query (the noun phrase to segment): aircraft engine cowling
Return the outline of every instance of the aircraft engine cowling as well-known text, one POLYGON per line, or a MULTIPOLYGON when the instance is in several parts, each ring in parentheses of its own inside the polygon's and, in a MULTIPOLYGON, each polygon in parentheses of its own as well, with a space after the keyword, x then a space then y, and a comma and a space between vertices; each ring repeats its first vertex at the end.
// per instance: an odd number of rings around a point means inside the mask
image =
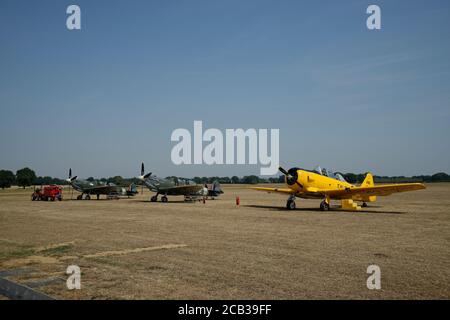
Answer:
POLYGON ((302 184, 298 181, 298 171, 301 169, 297 168, 292 168, 287 171, 281 167, 279 167, 279 171, 283 173, 285 176, 285 180, 286 182, 289 186, 293 186, 294 184, 298 185, 302 190, 303 188, 302 184))
POLYGON ((298 179, 298 172, 296 172, 300 169, 296 168, 292 168, 288 170, 288 175, 286 175, 286 183, 289 185, 293 185, 297 183, 298 179))

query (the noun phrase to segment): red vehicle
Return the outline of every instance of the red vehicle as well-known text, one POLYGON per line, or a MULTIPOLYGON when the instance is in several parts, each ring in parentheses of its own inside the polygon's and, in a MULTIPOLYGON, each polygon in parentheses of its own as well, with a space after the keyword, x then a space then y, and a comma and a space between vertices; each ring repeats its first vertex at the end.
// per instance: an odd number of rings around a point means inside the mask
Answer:
POLYGON ((53 201, 57 200, 61 201, 62 199, 62 188, 58 186, 54 185, 50 185, 48 186, 44 186, 42 190, 40 188, 36 189, 34 193, 32 195, 32 201, 39 201, 37 200, 46 201, 53 201))

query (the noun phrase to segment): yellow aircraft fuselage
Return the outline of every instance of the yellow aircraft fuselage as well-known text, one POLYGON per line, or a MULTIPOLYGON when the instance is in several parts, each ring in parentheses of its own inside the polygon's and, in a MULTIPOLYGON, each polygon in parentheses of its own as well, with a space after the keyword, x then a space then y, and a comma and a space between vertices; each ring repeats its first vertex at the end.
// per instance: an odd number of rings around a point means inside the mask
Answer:
MULTIPOLYGON (((306 198, 325 198, 319 191, 322 190, 343 190, 355 188, 356 186, 345 181, 341 181, 336 179, 313 172, 299 169, 297 172, 297 183, 291 184, 288 182, 289 178, 285 176, 285 181, 289 188, 293 190, 299 197, 306 198)), ((358 201, 371 202, 376 201, 376 196, 362 196, 358 194, 354 194, 344 198, 358 201)), ((362 185, 370 186, 373 185, 373 179, 370 174, 362 185)), ((329 199, 343 199, 343 196, 330 196, 329 199)))
POLYGON ((341 208, 348 210, 360 210, 359 206, 352 201, 358 201, 363 202, 363 206, 366 206, 366 202, 375 202, 378 196, 386 196, 394 193, 424 189, 424 185, 420 183, 385 184, 375 185, 372 174, 367 173, 365 178, 361 185, 354 185, 345 181, 342 176, 327 172, 326 169, 322 174, 297 168, 293 168, 287 171, 280 167, 279 169, 285 176, 285 182, 289 188, 278 188, 258 187, 252 188, 256 190, 290 195, 287 204, 287 209, 295 209, 295 197, 303 198, 322 199, 321 210, 329 210, 331 199, 341 200, 341 208))

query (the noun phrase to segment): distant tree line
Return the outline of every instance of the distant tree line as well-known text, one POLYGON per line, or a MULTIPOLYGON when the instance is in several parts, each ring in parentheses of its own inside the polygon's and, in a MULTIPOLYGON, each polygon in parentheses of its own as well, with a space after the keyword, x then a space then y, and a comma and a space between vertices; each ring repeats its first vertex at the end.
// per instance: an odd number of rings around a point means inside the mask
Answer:
MULTIPOLYGON (((396 183, 419 182, 423 182, 427 183, 436 182, 450 182, 450 176, 445 173, 442 172, 431 175, 422 175, 409 177, 401 176, 380 176, 374 175, 374 183, 396 183)), ((350 183, 360 183, 365 179, 365 174, 359 174, 347 173, 343 175, 346 181, 350 183)))
POLYGON ((258 176, 254 175, 248 175, 250 176, 237 177, 239 176, 225 177, 194 177, 192 180, 196 183, 200 184, 207 183, 212 183, 217 180, 220 184, 247 184, 270 183, 280 183, 284 182, 284 176, 273 177, 267 178, 262 178, 258 176))
MULTIPOLYGON (((36 176, 35 172, 27 167, 14 172, 7 170, 0 170, 0 188, 4 189, 15 185, 23 188, 34 185, 48 185, 52 184, 61 185, 69 184, 63 179, 55 178, 48 176, 36 176)), ((264 178, 254 175, 240 177, 236 176, 228 177, 195 177, 191 179, 196 183, 201 184, 212 183, 217 180, 220 184, 248 184, 271 183, 284 183, 284 176, 264 178)), ((450 176, 445 173, 442 172, 431 175, 422 175, 409 177, 401 176, 374 176, 375 183, 394 183, 417 182, 423 182, 427 183, 436 182, 450 182, 450 176)), ((129 185, 133 183, 137 185, 141 184, 140 180, 136 178, 124 178, 119 176, 97 179, 104 183, 113 183, 117 185, 129 185)), ((360 183, 365 179, 365 174, 344 173, 343 176, 349 183, 360 183)), ((90 177, 85 180, 92 181, 96 181, 95 177, 90 177)), ((177 178, 175 177, 166 177, 169 178, 177 178)))

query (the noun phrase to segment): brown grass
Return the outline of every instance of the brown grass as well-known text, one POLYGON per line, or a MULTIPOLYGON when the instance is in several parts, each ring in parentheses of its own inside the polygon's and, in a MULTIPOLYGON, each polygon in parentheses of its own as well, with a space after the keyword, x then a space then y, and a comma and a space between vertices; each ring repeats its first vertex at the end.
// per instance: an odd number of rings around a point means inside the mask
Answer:
MULTIPOLYGON (((395 195, 381 199, 363 212, 318 211, 319 201, 298 199, 296 212, 283 210, 287 197, 248 190, 242 186, 226 186, 223 198, 205 203, 183 203, 179 197, 169 197, 169 204, 149 203, 150 192, 132 199, 90 201, 30 202, 31 189, 0 190, 0 270, 30 265, 43 277, 58 274, 64 277, 67 265, 78 264, 82 272, 82 290, 68 291, 64 282, 51 284, 41 290, 58 298, 81 299, 302 299, 318 298, 333 299, 413 299, 450 298, 450 184, 430 184, 426 190, 395 195), (382 273, 382 291, 373 291, 366 289, 366 269, 371 264, 380 265, 382 273), (168 250, 149 250, 172 244, 186 245, 168 250), (239 194, 242 206, 236 207, 235 198, 239 194)), ((22 277, 12 278, 20 282, 22 277)))

